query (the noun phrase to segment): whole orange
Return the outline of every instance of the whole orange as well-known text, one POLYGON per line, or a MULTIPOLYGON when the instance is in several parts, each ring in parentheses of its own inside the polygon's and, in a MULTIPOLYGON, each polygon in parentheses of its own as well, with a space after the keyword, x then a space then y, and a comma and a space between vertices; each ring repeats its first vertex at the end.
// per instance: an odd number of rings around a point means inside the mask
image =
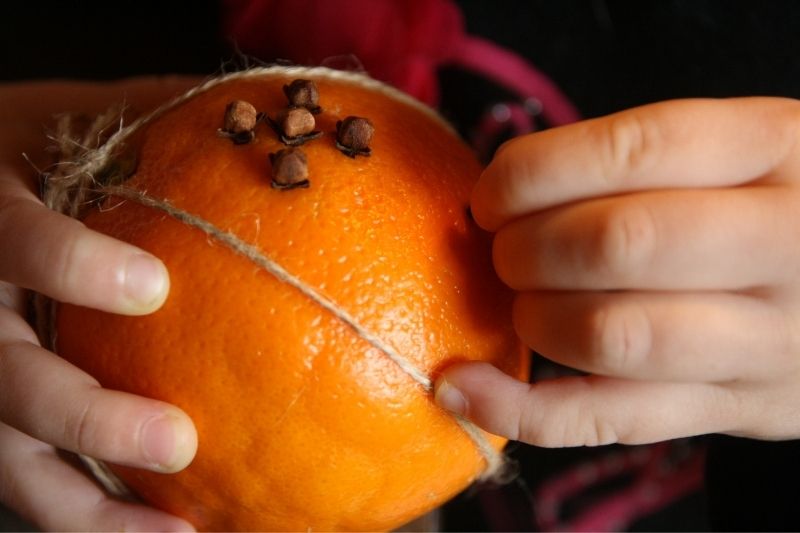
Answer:
POLYGON ((193 463, 179 474, 165 475, 119 467, 112 468, 144 500, 211 530, 377 530, 397 527, 452 498, 487 469, 487 453, 481 442, 499 451, 504 439, 483 433, 436 407, 426 380, 448 363, 464 359, 488 361, 520 379, 527 376, 527 354, 512 331, 511 296, 492 272, 489 236, 474 224, 467 209, 471 188, 482 169, 470 150, 444 122, 421 104, 365 77, 321 69, 275 68, 248 71, 213 82, 167 107, 128 135, 102 175, 109 183, 103 200, 83 218, 88 226, 144 248, 164 260, 171 274, 171 292, 163 308, 142 318, 117 316, 69 305, 59 306, 57 352, 95 376, 104 386, 173 402, 192 416, 199 434, 199 450, 193 463), (313 80, 320 94, 316 127, 323 135, 302 145, 308 161, 308 187, 285 189, 271 187, 271 154, 285 148, 277 133, 262 119, 251 142, 238 145, 220 131, 226 106, 235 99, 249 102, 265 117, 275 118, 288 104, 282 87, 296 79, 313 80), (336 123, 348 116, 366 117, 375 127, 369 155, 346 156, 337 146, 336 123))

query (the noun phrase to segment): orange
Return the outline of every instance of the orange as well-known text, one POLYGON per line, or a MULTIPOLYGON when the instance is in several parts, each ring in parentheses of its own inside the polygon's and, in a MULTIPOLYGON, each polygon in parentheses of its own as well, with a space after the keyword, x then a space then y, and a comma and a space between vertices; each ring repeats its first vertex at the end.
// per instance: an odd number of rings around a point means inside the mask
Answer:
MULTIPOLYGON (((84 217, 86 225, 144 248, 164 260, 171 274, 171 292, 164 306, 152 315, 129 318, 63 304, 57 318, 59 353, 96 377, 104 386, 176 403, 193 418, 200 436, 197 457, 185 471, 170 475, 113 467, 126 484, 147 501, 209 530, 374 530, 395 528, 450 499, 486 471, 488 459, 460 422, 434 404, 430 391, 364 335, 372 335, 428 378, 452 361, 485 360, 522 379, 527 375, 527 355, 511 328, 511 294, 497 279, 491 267, 490 237, 475 225, 468 212, 469 195, 481 168, 468 147, 431 111, 407 97, 362 76, 319 69, 272 68, 232 76, 203 89, 159 114, 126 140, 123 153, 108 169, 136 168, 122 186, 190 214, 261 253, 349 318, 345 319, 220 240, 154 206, 114 193, 84 217), (242 99, 272 118, 288 105, 282 87, 296 78, 312 79, 319 89, 321 110, 315 125, 324 135, 301 146, 308 159, 309 187, 283 190, 270 187, 271 154, 285 147, 267 123, 258 123, 252 143, 238 145, 219 133, 227 103, 242 99), (336 148, 336 123, 349 115, 368 118, 376 128, 369 156, 348 157, 336 148)), ((504 447, 502 438, 480 433, 495 450, 504 447)))

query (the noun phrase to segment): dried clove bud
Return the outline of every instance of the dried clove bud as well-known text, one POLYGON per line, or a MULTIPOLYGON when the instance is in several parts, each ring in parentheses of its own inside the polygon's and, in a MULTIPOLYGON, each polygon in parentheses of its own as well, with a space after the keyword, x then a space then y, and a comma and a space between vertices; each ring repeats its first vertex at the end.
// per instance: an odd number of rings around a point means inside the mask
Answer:
POLYGON ((254 106, 248 102, 243 100, 237 100, 229 103, 226 107, 224 119, 224 130, 231 133, 239 133, 243 131, 251 130, 255 127, 257 119, 257 112, 254 106))
POLYGON ((251 141, 255 137, 254 130, 260 116, 253 105, 248 102, 241 100, 231 101, 227 106, 225 110, 223 127, 220 131, 221 135, 231 138, 235 144, 245 144, 251 141))
POLYGON ((295 107, 304 108, 315 114, 321 113, 322 109, 318 104, 319 100, 319 95, 317 87, 313 81, 304 79, 297 79, 288 84, 283 87, 284 92, 288 100, 290 107, 295 107))
POLYGON ((298 146, 310 140, 316 139, 322 135, 322 131, 314 131, 316 122, 312 113, 304 108, 287 108, 280 113, 275 120, 269 119, 270 124, 279 136, 281 141, 285 144, 292 146, 298 146))
POLYGON ((314 129, 316 123, 313 115, 306 108, 291 108, 285 110, 279 115, 278 122, 284 135, 291 138, 297 137, 311 133, 314 129))
POLYGON ((292 147, 280 150, 276 153, 270 153, 269 156, 272 166, 272 179, 271 184, 273 188, 288 190, 296 188, 304 188, 309 186, 307 155, 299 148, 292 147))
POLYGON ((357 155, 369 156, 371 152, 369 145, 374 134, 374 126, 368 119, 354 116, 348 116, 344 120, 337 122, 337 134, 336 145, 338 149, 348 156, 353 158, 357 155))

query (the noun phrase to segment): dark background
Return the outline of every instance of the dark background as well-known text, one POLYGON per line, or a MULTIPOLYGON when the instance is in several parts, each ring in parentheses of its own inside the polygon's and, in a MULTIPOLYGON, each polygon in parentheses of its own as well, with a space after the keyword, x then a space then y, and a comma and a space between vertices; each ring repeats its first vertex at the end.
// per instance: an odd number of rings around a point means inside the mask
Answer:
MULTIPOLYGON (((757 1, 692 0, 634 1, 610 0, 517 0, 511 1, 461 0, 469 32, 484 36, 521 54, 556 81, 586 117, 597 116, 639 104, 671 98, 705 96, 770 95, 800 97, 800 2, 789 0, 757 1)), ((215 1, 150 1, 66 2, 4 2, 0 4, 0 81, 54 78, 111 79, 141 74, 177 73, 212 74, 236 57, 235 44, 219 32, 220 8, 215 1)), ((724 529, 800 529, 791 505, 799 500, 800 452, 796 443, 770 444, 714 437, 710 442, 709 500, 704 490, 652 520, 639 523, 634 530, 700 530, 709 527, 708 519, 724 529)), ((443 112, 465 131, 491 102, 504 99, 503 91, 469 74, 451 69, 442 69, 443 112)), ((523 471, 532 480, 591 452, 579 450, 534 450, 517 446, 512 453, 521 461, 523 471)), ((455 530, 486 527, 474 513, 473 494, 464 495, 451 504, 457 517, 446 524, 455 530)), ((6 522, 5 529, 23 527, 17 522, 6 522)))
MULTIPOLYGON (((500 2, 481 0, 460 0, 469 32, 485 36, 523 55, 556 80, 586 116, 594 116, 651 101, 688 96, 724 96, 762 94, 800 96, 800 6, 793 0, 750 1, 724 0, 557 0, 507 0, 500 2)), ((207 75, 218 71, 222 64, 234 57, 233 42, 219 31, 220 7, 215 1, 153 1, 73 2, 3 2, 0 6, 0 81, 59 77, 93 79, 110 79, 140 74, 181 72, 207 75)), ((486 97, 482 92, 491 90, 478 85, 468 95, 447 93, 445 103, 465 101, 458 110, 469 116, 486 97)))

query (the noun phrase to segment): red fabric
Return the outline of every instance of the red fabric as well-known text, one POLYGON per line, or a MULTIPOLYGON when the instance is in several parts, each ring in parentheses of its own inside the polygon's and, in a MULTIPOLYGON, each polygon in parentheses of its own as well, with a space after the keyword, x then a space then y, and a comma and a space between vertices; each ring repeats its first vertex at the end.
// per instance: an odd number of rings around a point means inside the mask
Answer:
POLYGON ((264 60, 285 59, 297 64, 330 66, 335 68, 362 67, 374 78, 387 82, 432 106, 437 105, 439 96, 437 70, 441 65, 449 63, 480 73, 518 96, 521 102, 534 98, 542 104, 542 115, 552 126, 576 121, 579 116, 573 105, 548 78, 519 56, 494 44, 467 34, 462 13, 452 0, 225 0, 225 29, 241 51, 264 60))
POLYGON ((340 56, 349 55, 357 59, 371 76, 389 83, 430 104, 434 104, 438 98, 436 67, 449 58, 464 35, 463 19, 458 7, 446 0, 350 0, 344 1, 290 0, 227 0, 226 29, 244 53, 264 59, 287 59, 300 64, 323 65, 340 56))

